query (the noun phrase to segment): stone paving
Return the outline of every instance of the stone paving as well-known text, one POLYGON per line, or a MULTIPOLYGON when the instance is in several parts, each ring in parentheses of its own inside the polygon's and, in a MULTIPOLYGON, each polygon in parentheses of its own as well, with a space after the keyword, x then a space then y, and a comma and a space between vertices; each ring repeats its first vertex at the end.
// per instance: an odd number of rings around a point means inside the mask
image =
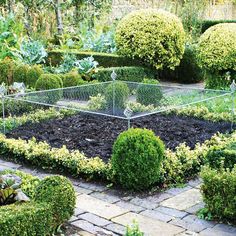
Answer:
MULTIPOLYGON (((131 224, 136 219, 141 229, 146 235, 153 236, 170 236, 174 235, 183 236, 236 236, 236 227, 231 226, 215 222, 211 222, 199 219, 195 214, 200 209, 204 206, 199 188, 201 183, 199 179, 190 181, 184 188, 173 188, 161 193, 154 193, 147 196, 138 195, 134 196, 107 188, 105 185, 85 182, 83 180, 71 179, 75 189, 77 198, 76 207, 74 214, 68 223, 79 230, 73 236, 115 236, 125 234, 126 226, 131 224)), ((24 167, 20 165, 4 161, 0 159, 0 171, 6 169, 17 169, 42 177, 50 174, 24 167)))

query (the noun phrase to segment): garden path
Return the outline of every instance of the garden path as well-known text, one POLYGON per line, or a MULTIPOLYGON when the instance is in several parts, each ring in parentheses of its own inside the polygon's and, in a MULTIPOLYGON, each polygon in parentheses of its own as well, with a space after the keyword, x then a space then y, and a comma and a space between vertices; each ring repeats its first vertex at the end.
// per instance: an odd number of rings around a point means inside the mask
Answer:
MULTIPOLYGON (((196 212, 204 206, 199 189, 202 182, 198 179, 190 181, 182 188, 172 188, 160 193, 155 192, 144 195, 133 195, 109 188, 103 184, 87 182, 83 180, 74 179, 70 178, 75 188, 77 199, 77 203, 74 215, 66 224, 68 228, 73 228, 73 233, 65 235, 84 236, 109 236, 124 235, 126 226, 132 224, 134 219, 139 223, 140 229, 150 236, 170 236, 174 235, 183 236, 236 236, 236 227, 231 226, 224 224, 197 219, 196 212)), ((0 158, 0 170, 11 169, 17 169, 40 177, 41 178, 51 174, 6 161, 0 158)))

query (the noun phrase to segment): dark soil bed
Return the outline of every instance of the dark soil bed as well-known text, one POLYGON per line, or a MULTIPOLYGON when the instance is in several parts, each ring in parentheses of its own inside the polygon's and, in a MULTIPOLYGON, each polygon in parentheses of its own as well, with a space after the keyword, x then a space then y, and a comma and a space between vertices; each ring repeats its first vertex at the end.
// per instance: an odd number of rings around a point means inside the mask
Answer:
MULTIPOLYGON (((106 161, 110 158, 114 141, 121 132, 127 129, 127 121, 119 119, 100 116, 80 114, 60 119, 46 121, 41 123, 27 124, 19 127, 7 135, 7 137, 14 138, 21 138, 27 140, 34 137, 39 141, 46 141, 53 147, 61 147, 65 144, 69 150, 78 149, 86 154, 86 156, 91 157, 99 156, 106 161)), ((153 115, 134 120, 130 123, 134 127, 144 127, 153 130, 164 142, 167 147, 173 150, 181 143, 185 142, 190 148, 194 148, 197 142, 202 143, 206 140, 210 139, 217 132, 225 133, 230 131, 230 124, 225 122, 217 122, 215 123, 188 117, 184 117, 173 115, 153 115)))

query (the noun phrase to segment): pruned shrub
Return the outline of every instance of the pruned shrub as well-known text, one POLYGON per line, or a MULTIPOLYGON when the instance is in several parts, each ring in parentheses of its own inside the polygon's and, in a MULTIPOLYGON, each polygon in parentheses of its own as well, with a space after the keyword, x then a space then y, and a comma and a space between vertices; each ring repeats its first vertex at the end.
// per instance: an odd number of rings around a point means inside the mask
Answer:
POLYGON ((71 72, 71 73, 64 74, 62 77, 63 82, 63 86, 66 87, 71 87, 79 85, 81 80, 82 80, 81 74, 80 76, 79 74, 75 72, 71 72))
POLYGON ((36 81, 40 78, 40 76, 44 73, 43 70, 40 65, 34 65, 30 67, 27 72, 26 77, 26 85, 30 87, 34 88, 35 86, 36 81))
POLYGON ((236 165, 232 171, 228 170, 220 170, 220 171, 212 169, 208 167, 203 169, 201 176, 203 180, 203 185, 202 183, 201 190, 203 195, 203 199, 209 212, 211 213, 213 217, 226 221, 230 221, 235 224, 236 222, 236 197, 235 199, 236 193, 236 165))
POLYGON ((111 161, 112 169, 114 173, 116 181, 123 187, 129 189, 140 190, 145 189, 149 187, 153 184, 159 182, 160 172, 160 166, 163 159, 164 151, 164 145, 162 141, 151 131, 146 129, 132 128, 120 134, 114 144, 113 149, 111 161))
POLYGON ((28 67, 30 66, 25 64, 21 64, 17 66, 16 66, 13 71, 13 78, 14 82, 23 82, 26 86, 27 84, 27 74, 30 67, 28 67))
POLYGON ((172 69, 179 64, 184 52, 185 34, 181 20, 173 14, 162 10, 146 9, 132 12, 123 18, 118 24, 115 38, 119 54, 132 58, 138 58, 142 61, 153 66, 157 69, 166 68, 170 68, 172 69))
POLYGON ((115 81, 115 82, 108 85, 105 92, 105 96, 107 104, 109 108, 112 108, 114 104, 115 109, 120 109, 124 108, 129 95, 129 89, 127 84, 123 82, 119 81, 115 81), (114 99, 114 103, 113 102, 114 99))
POLYGON ((13 82, 13 71, 15 67, 16 66, 14 61, 8 58, 5 59, 0 62, 0 84, 3 83, 7 83, 5 84, 11 85, 13 82))

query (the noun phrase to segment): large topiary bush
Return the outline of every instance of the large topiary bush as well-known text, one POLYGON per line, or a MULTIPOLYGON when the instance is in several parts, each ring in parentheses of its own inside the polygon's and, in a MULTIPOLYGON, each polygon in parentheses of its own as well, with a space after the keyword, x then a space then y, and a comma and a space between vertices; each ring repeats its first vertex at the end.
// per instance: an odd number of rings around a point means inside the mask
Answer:
POLYGON ((24 64, 19 64, 21 65, 16 66, 13 71, 13 78, 14 82, 23 82, 26 86, 27 84, 26 80, 28 71, 30 67, 28 65, 24 64))
POLYGON ((42 67, 39 65, 34 65, 30 67, 27 72, 26 77, 26 85, 33 88, 35 87, 35 84, 36 82, 44 72, 43 71, 42 67))
POLYGON ((0 61, 0 84, 3 83, 10 85, 13 83, 13 72, 16 65, 14 61, 8 58, 3 59, 5 60, 0 61))
POLYGON ((72 72, 62 75, 63 85, 65 87, 71 87, 79 85, 81 80, 82 80, 81 74, 80 76, 79 74, 75 72, 72 72))
POLYGON ((122 55, 134 58, 138 58, 142 61, 151 65, 158 69, 163 68, 170 68, 172 69, 179 64, 184 52, 185 34, 182 23, 179 18, 172 14, 162 10, 146 9, 132 12, 123 18, 118 25, 115 36, 118 52, 122 55))
POLYGON ((162 161, 164 153, 164 144, 152 131, 144 129, 136 129, 132 128, 120 134, 115 142, 113 147, 113 151, 111 161, 112 168, 114 172, 116 180, 123 187, 129 189, 140 190, 145 189, 149 187, 154 183, 158 182, 160 175, 160 165, 162 161))

